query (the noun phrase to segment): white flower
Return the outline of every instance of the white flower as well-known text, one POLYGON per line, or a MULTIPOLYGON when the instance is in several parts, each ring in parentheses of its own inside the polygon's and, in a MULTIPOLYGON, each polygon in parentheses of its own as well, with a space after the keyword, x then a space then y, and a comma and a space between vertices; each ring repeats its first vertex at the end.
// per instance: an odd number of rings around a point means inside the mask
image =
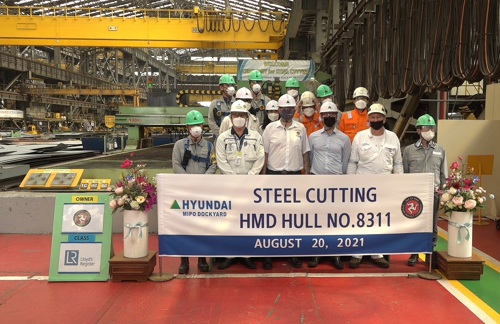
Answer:
POLYGON ((130 206, 133 210, 134 209, 138 210, 140 207, 139 203, 136 201, 134 200, 130 202, 130 206))
POLYGON ((484 202, 483 198, 481 196, 480 198, 479 196, 478 201, 480 204, 484 202))
POLYGON ((445 203, 446 202, 450 201, 452 197, 453 196, 449 193, 448 192, 444 193, 441 197, 440 201, 445 203))
POLYGON ((492 194, 490 194, 489 198, 490 196, 490 199, 495 199, 495 196, 492 194))
POLYGON ((448 189, 448 193, 452 195, 454 195, 458 192, 457 191, 454 187, 450 187, 452 188, 448 189))
POLYGON ((115 194, 119 195, 123 194, 124 190, 124 188, 122 187, 117 187, 115 190, 115 194))

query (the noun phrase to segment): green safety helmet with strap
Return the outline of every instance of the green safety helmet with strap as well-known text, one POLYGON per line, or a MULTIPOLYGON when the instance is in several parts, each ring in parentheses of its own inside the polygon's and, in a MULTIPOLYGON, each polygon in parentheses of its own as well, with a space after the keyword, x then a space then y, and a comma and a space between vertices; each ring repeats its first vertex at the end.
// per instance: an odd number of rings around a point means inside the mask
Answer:
POLYGON ((417 127, 422 126, 436 126, 436 124, 434 118, 428 114, 424 114, 418 118, 416 125, 417 127))
POLYGON ((233 77, 231 75, 225 74, 226 75, 222 75, 219 80, 219 85, 226 84, 230 85, 234 85, 236 84, 233 77))
POLYGON ((320 85, 317 89, 317 96, 318 98, 322 98, 334 95, 330 87, 326 85, 320 85))
POLYGON ((300 88, 298 80, 296 78, 292 77, 286 81, 285 87, 288 88, 300 88))
POLYGON ((197 125, 202 124, 204 123, 204 119, 202 114, 199 111, 195 110, 190 110, 186 115, 186 125, 190 126, 191 125, 197 125))
POLYGON ((261 82, 263 81, 263 77, 261 72, 257 70, 253 70, 252 72, 251 70, 249 77, 249 81, 257 81, 261 82))

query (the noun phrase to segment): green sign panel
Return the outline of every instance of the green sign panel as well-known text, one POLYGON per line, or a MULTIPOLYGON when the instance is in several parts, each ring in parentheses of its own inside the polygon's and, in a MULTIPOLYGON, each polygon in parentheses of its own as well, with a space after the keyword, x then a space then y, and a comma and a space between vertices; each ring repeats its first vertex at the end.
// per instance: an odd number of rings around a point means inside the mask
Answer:
POLYGON ((76 194, 58 194, 56 197, 50 266, 49 281, 107 281, 109 277, 109 262, 112 251, 112 219, 111 210, 108 203, 110 194, 99 193, 91 194, 76 194))

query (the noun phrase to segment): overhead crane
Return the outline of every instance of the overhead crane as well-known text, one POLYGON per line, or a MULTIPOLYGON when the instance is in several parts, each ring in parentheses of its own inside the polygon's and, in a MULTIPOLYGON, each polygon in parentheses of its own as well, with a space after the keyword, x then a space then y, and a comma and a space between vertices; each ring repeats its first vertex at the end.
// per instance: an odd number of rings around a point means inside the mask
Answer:
POLYGON ((38 46, 95 47, 181 48, 267 50, 277 51, 282 47, 286 32, 287 20, 261 19, 258 17, 285 17, 282 12, 245 13, 233 11, 200 10, 196 7, 190 10, 133 9, 49 7, 22 7, 0 6, 0 45, 11 46, 25 45, 38 46), (250 19, 244 17, 256 17, 250 19))

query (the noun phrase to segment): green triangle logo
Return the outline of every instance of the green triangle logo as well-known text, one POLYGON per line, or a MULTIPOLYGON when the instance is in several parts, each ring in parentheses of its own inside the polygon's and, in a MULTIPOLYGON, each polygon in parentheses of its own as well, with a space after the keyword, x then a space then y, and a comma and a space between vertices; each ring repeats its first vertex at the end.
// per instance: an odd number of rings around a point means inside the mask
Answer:
POLYGON ((171 207, 171 209, 181 209, 177 201, 175 199, 171 207))

